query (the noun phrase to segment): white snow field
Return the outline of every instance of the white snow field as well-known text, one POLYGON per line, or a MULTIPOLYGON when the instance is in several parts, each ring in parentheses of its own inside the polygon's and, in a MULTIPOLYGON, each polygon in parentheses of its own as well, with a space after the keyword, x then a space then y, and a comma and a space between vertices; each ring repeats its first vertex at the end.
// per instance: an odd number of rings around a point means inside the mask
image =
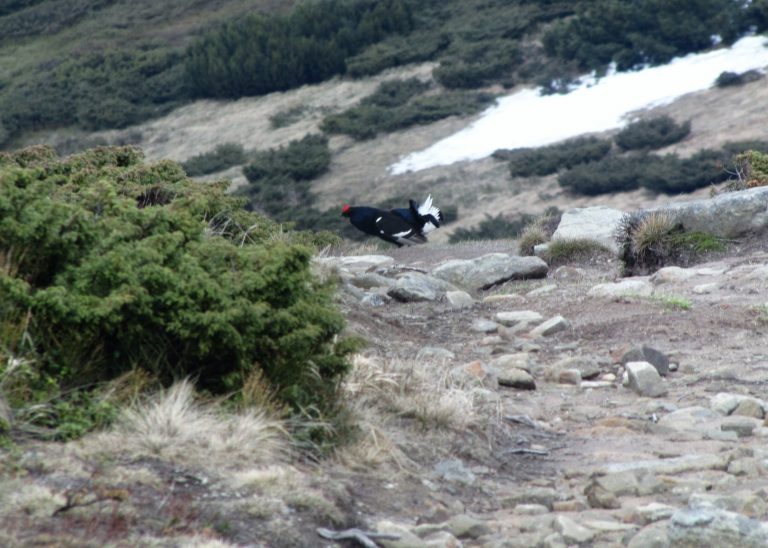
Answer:
POLYGON ((497 100, 496 105, 486 110, 477 121, 461 131, 436 143, 424 150, 410 154, 389 168, 393 175, 466 160, 475 160, 490 156, 495 150, 542 146, 586 133, 603 131, 619 127, 626 123, 625 115, 633 111, 669 103, 685 94, 706 89, 714 85, 715 80, 723 71, 740 72, 768 67, 768 42, 765 36, 752 36, 741 39, 730 47, 673 59, 669 64, 630 72, 613 73, 599 79, 584 77, 581 85, 568 94, 541 96, 538 89, 526 89, 497 100))

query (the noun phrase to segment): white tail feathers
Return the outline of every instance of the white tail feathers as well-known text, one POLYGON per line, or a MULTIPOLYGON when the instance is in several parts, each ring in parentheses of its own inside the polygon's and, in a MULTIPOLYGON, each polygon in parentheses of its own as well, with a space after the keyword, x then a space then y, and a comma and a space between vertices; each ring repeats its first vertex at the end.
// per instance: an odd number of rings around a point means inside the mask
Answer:
MULTIPOLYGON (((418 208, 418 213, 422 216, 430 215, 439 222, 441 222, 443 218, 441 211, 437 207, 433 206, 433 199, 432 201, 431 193, 418 208)), ((440 225, 435 225, 433 222, 429 221, 424 225, 422 233, 426 233, 436 229, 440 225)))

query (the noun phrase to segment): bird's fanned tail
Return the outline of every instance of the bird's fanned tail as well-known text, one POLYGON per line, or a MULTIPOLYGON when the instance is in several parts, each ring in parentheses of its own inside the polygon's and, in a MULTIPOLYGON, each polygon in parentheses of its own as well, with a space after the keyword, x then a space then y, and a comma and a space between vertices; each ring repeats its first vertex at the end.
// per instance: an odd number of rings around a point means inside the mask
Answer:
POLYGON ((427 233, 438 228, 443 220, 443 215, 439 208, 433 206, 433 201, 431 193, 417 209, 419 215, 423 217, 426 222, 424 223, 423 232, 427 233))

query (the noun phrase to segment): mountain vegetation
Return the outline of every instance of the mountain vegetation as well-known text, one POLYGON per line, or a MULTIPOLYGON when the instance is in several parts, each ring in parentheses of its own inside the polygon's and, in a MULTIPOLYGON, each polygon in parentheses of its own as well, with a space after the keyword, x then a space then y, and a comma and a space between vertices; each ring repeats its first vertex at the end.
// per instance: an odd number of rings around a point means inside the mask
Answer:
MULTIPOLYGON (((471 89, 499 83, 507 87, 517 82, 564 83, 579 71, 615 62, 620 69, 630 69, 644 63, 661 63, 673 56, 712 47, 712 35, 728 43, 752 28, 763 31, 768 24, 768 2, 761 0, 745 4, 731 0, 640 1, 594 0, 567 1, 489 0, 484 2, 393 0, 320 0, 301 2, 226 0, 213 5, 185 0, 162 3, 91 0, 21 0, 4 4, 0 18, 0 145, 11 146, 18 135, 38 129, 73 126, 86 130, 124 127, 161 115, 197 97, 235 98, 288 89, 339 75, 360 77, 409 62, 435 60, 434 79, 446 88, 471 89)), ((454 99, 433 99, 444 110, 454 99)))

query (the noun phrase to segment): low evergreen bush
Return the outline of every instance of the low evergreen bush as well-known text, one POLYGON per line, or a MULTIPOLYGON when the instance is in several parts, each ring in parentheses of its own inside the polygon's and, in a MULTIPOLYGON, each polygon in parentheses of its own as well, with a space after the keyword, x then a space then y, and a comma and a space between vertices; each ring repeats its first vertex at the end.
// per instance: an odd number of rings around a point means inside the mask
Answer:
POLYGON ((508 161, 511 177, 521 177, 542 176, 573 167, 577 165, 602 159, 607 155, 611 148, 611 141, 594 137, 578 137, 564 142, 537 148, 525 148, 495 151, 494 157, 508 161))
POLYGON ((643 149, 647 150, 661 148, 678 142, 685 138, 690 132, 691 127, 690 120, 678 125, 670 116, 660 116, 638 121, 630 124, 617 134, 614 139, 617 145, 623 150, 632 150, 643 149))
POLYGON ((181 164, 188 176, 192 177, 205 175, 223 170, 236 165, 245 163, 246 157, 243 147, 236 143, 225 143, 217 146, 213 151, 193 156, 181 164))
MULTIPOLYGON (((169 161, 144 163, 140 150, 129 147, 96 149, 60 160, 50 148, 38 147, 0 156, 0 378, 10 375, 9 368, 24 362, 29 367, 22 388, 13 396, 28 402, 59 402, 56 412, 70 415, 101 384, 141 371, 164 385, 190 375, 201 389, 214 394, 235 394, 258 379, 287 409, 326 418, 337 408, 336 389, 348 368, 345 357, 351 343, 337 339, 344 322, 332 305, 332 289, 313 278, 310 269, 312 235, 287 233, 271 220, 243 209, 243 201, 225 194, 226 182, 202 185, 189 180, 179 165, 169 161)), ((88 413, 81 413, 79 423, 88 422, 88 413)), ((64 416, 53 419, 54 425, 66 422, 64 416)), ((44 427, 50 417, 37 417, 44 427)))

